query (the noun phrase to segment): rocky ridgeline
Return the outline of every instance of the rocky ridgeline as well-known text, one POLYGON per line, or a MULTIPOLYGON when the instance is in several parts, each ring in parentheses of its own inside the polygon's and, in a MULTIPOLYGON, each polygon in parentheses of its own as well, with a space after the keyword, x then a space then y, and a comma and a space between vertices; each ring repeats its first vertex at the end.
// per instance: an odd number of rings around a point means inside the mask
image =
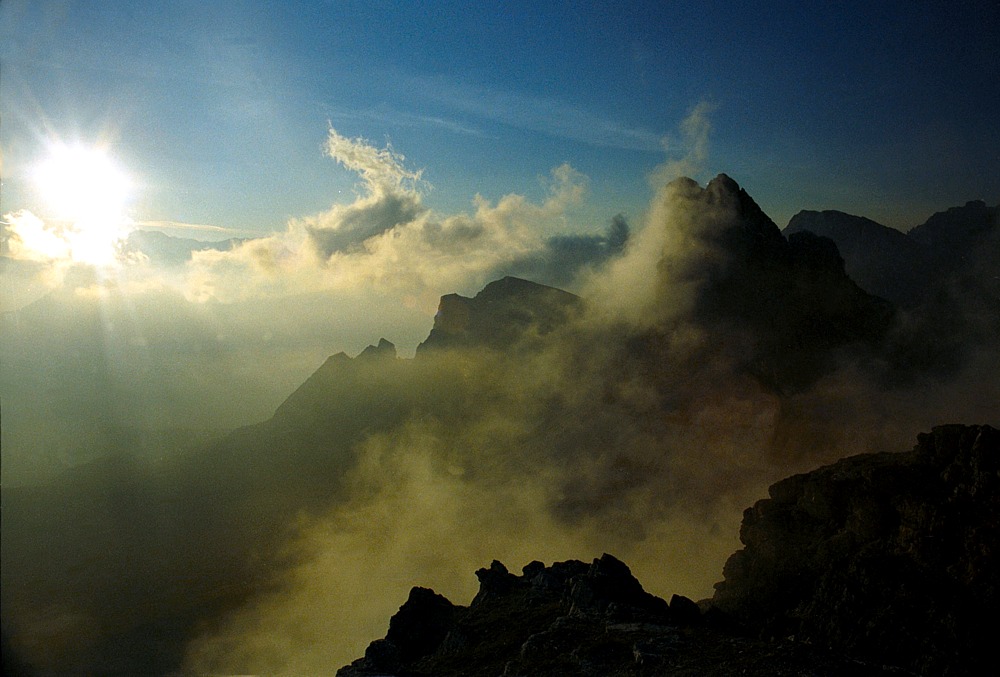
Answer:
POLYGON ((487 675, 508 677, 666 675, 885 675, 890 671, 805 644, 791 641, 768 642, 732 631, 732 621, 709 607, 705 612, 692 600, 675 595, 669 603, 644 591, 625 564, 606 553, 589 564, 573 560, 546 566, 536 560, 523 568, 521 576, 512 575, 499 561, 477 572, 481 589, 468 607, 457 606, 429 589, 416 587, 390 623, 386 638, 371 642, 364 657, 341 669, 337 677, 487 675))
POLYGON ((386 638, 371 643, 364 657, 337 672, 340 677, 389 675, 871 675, 916 673, 930 675, 990 674, 993 664, 992 648, 1000 631, 995 613, 1000 597, 997 553, 1000 536, 1000 432, 987 426, 944 426, 922 436, 913 452, 859 455, 773 485, 767 498, 746 511, 741 536, 746 547, 730 558, 714 598, 697 604, 676 594, 669 603, 646 592, 624 563, 606 554, 590 564, 569 560, 548 566, 532 561, 517 577, 498 562, 477 572, 481 589, 468 607, 458 606, 430 590, 416 587, 390 623, 386 638))

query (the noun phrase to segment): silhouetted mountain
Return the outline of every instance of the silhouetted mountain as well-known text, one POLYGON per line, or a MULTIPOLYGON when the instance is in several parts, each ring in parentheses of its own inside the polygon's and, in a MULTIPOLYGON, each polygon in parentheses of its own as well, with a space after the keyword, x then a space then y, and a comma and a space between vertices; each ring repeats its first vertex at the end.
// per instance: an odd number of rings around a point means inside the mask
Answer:
POLYGON ((836 211, 802 211, 792 217, 784 231, 786 236, 805 231, 833 240, 845 262, 845 269, 848 275, 868 292, 904 306, 911 306, 921 298, 932 278, 927 273, 929 257, 924 245, 899 231, 879 224, 869 219, 836 211))
POLYGON ((746 510, 741 536, 747 547, 730 558, 714 598, 698 604, 675 595, 669 604, 645 592, 624 563, 606 554, 589 565, 578 561, 527 564, 517 577, 498 562, 476 572, 481 588, 468 607, 457 606, 430 590, 417 587, 390 622, 386 638, 372 642, 364 656, 336 673, 341 677, 394 674, 439 676, 464 675, 889 675, 912 670, 925 675, 976 675, 989 673, 994 663, 993 648, 1000 626, 995 613, 999 588, 1000 527, 995 518, 1000 508, 1000 433, 987 426, 945 426, 921 437, 914 452, 851 457, 809 473, 788 478, 770 487, 771 497, 746 510))
POLYGON ((680 237, 671 233, 657 268, 659 293, 663 295, 656 312, 667 313, 657 329, 666 334, 676 329, 678 319, 689 322, 713 336, 714 349, 727 354, 727 359, 738 360, 742 368, 776 390, 799 389, 812 383, 832 367, 832 361, 845 350, 860 355, 877 349, 893 323, 893 306, 862 291, 845 273, 844 263, 831 241, 798 232, 787 239, 741 186, 722 173, 703 189, 689 179, 673 181, 669 200, 682 223, 680 237), (678 317, 675 311, 677 288, 691 288, 690 315, 678 317))
POLYGON ((890 300, 905 311, 898 317, 883 354, 895 367, 896 377, 909 378, 915 373, 949 373, 961 368, 970 355, 982 350, 993 351, 1000 328, 1000 281, 995 272, 1000 256, 1000 207, 988 207, 980 200, 933 215, 906 235, 866 219, 837 212, 799 212, 785 230, 790 238, 809 232, 832 239, 846 260, 845 269, 865 290, 890 300))
MULTIPOLYGON (((3 490, 3 613, 10 641, 40 671, 113 674, 166 673, 180 669, 188 643, 284 588, 319 546, 301 544, 316 524, 327 525, 342 557, 399 540, 420 539, 401 528, 432 529, 445 520, 450 531, 425 546, 419 559, 436 562, 438 542, 494 548, 497 534, 508 539, 587 538, 617 552, 646 548, 675 523, 713 527, 739 517, 731 510, 780 477, 881 443, 911 425, 911 412, 887 385, 898 372, 933 371, 940 349, 913 360, 913 334, 939 336, 920 326, 901 328, 891 305, 863 291, 849 278, 833 240, 805 232, 784 235, 734 180, 722 174, 704 188, 682 179, 662 190, 652 219, 607 270, 611 291, 588 299, 510 276, 489 284, 473 298, 445 295, 429 335, 413 359, 401 359, 385 338, 355 357, 334 354, 279 405, 270 418, 154 464, 123 453, 61 477, 49 486, 3 490), (877 408, 886 399, 889 414, 867 418, 858 408, 877 408)), ((798 644, 779 647, 699 630, 689 605, 668 611, 616 574, 614 604, 640 607, 665 629, 638 650, 646 668, 634 659, 645 621, 593 620, 594 607, 577 620, 562 599, 590 574, 587 565, 566 562, 564 579, 537 585, 538 564, 522 577, 486 574, 486 591, 511 583, 507 608, 538 598, 535 653, 521 654, 529 636, 509 635, 510 658, 535 675, 592 662, 633 674, 655 673, 668 657, 663 642, 705 649, 720 636, 719 665, 751 646, 761 675, 768 660, 788 673, 812 661, 839 661, 798 644), (608 640, 607 649, 562 650, 579 630, 608 640)), ((432 609, 425 635, 472 617, 420 592, 413 604, 432 609)), ((942 313, 929 326, 950 336, 950 316, 942 313)), ((119 369, 123 362, 94 354, 93 360, 119 369)), ((102 339, 99 314, 86 329, 102 339)), ((491 609, 487 594, 469 608, 491 609)), ((597 570, 623 568, 603 558, 597 570)), ((233 662, 201 672, 234 671, 233 662)), ((205 351, 217 334, 207 327, 205 351)))
POLYGON ((946 316, 972 339, 978 342, 994 340, 1000 329, 1000 278, 997 274, 997 263, 1000 259, 1000 206, 988 207, 981 201, 973 201, 965 205, 934 214, 923 224, 912 229, 907 235, 926 247, 931 264, 927 275, 932 281, 926 302, 926 315, 946 316))
MULTIPOLYGON (((845 260, 847 273, 866 290, 909 309, 923 303, 934 303, 934 297, 956 291, 955 287, 968 287, 974 277, 981 284, 993 285, 993 292, 1000 288, 991 272, 1000 253, 1000 207, 988 207, 983 201, 972 201, 961 207, 956 207, 937 213, 905 234, 867 219, 834 211, 802 211, 792 218, 784 231, 787 235, 807 231, 832 239, 845 260)), ((961 298, 952 298, 951 302, 961 302, 961 298)))
POLYGON ((486 347, 498 349, 509 349, 517 342, 546 335, 567 322, 581 307, 581 299, 568 292, 514 277, 505 277, 487 285, 473 299, 456 294, 443 295, 429 337, 416 348, 418 355, 429 350, 441 349, 486 347))
MULTIPOLYGON (((967 251, 978 244, 981 240, 998 227, 998 218, 1000 218, 1000 206, 990 207, 980 200, 967 202, 963 207, 953 207, 943 212, 936 212, 924 223, 913 228, 908 232, 908 236, 922 245, 931 248, 933 254, 938 260, 959 259, 967 251)), ((952 267, 955 262, 949 262, 952 267)))

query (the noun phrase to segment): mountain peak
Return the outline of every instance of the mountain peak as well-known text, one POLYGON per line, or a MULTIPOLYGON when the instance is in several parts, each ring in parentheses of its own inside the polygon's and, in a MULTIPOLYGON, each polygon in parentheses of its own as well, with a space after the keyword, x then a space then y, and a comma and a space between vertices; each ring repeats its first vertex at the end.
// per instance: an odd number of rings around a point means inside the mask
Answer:
POLYGON ((911 229, 907 234, 923 245, 934 247, 949 246, 970 246, 974 241, 987 232, 996 230, 1000 224, 1000 206, 990 207, 982 200, 973 200, 960 207, 953 207, 945 211, 933 214, 926 222, 911 229))
POLYGON ((565 323, 581 305, 581 299, 572 293, 519 278, 508 276, 490 283, 471 299, 454 293, 442 296, 432 329, 428 337, 417 349, 418 355, 430 349, 468 347, 508 348, 525 338, 543 336, 565 323))
POLYGON ((384 338, 381 337, 377 345, 369 345, 358 355, 358 359, 368 360, 388 358, 393 359, 397 357, 397 353, 395 345, 384 338))
POLYGON ((509 299, 519 297, 525 297, 542 293, 546 290, 562 291, 550 286, 544 285, 524 279, 512 276, 505 276, 488 284, 473 298, 485 300, 509 299))
POLYGON ((740 185, 728 175, 724 173, 720 173, 708 183, 706 189, 713 192, 727 192, 737 194, 741 191, 740 185))

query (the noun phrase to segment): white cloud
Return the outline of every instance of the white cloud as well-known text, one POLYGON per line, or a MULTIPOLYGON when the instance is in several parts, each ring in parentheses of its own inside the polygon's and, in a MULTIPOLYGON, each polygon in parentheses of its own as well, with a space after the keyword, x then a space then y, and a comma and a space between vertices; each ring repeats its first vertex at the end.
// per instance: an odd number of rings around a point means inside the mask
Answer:
MULTIPOLYGON (((473 293, 493 279, 496 270, 542 251, 553 234, 578 231, 571 213, 586 195, 586 178, 565 164, 554 169, 547 183, 548 193, 538 201, 513 193, 494 200, 474 196, 468 211, 439 214, 422 203, 420 173, 408 168, 399 153, 330 131, 328 154, 361 178, 360 194, 351 202, 333 205, 324 212, 291 220, 284 231, 218 248, 195 249, 185 265, 182 250, 165 266, 161 257, 130 251, 113 266, 98 268, 74 261, 62 228, 26 211, 7 216, 4 230, 6 263, 0 270, 0 300, 5 326, 17 329, 4 344, 5 383, 24 405, 24 420, 5 420, 5 430, 52 424, 59 430, 78 429, 79 421, 98 420, 85 414, 55 423, 50 412, 31 410, 32 396, 43 402, 49 387, 45 365, 61 364, 60 379, 84 383, 96 369, 106 371, 131 408, 158 413, 157 425, 227 427, 263 419, 329 355, 341 351, 354 355, 383 336, 396 343, 402 355, 410 355, 429 332, 440 297, 451 292, 473 293), (239 405, 219 395, 226 392, 241 392, 239 405), (65 355, 67 341, 78 349, 65 355)), ((10 459, 33 459, 32 450, 5 445, 5 476, 12 477, 19 466, 10 459)), ((38 477, 84 458, 31 462, 32 477, 38 477)), ((130 408, 122 420, 135 419, 130 408)))
POLYGON ((27 209, 4 215, 3 230, 4 253, 11 258, 22 260, 45 261, 56 259, 64 259, 70 256, 71 247, 64 228, 56 224, 47 223, 27 209))
POLYGON ((717 106, 705 101, 696 104, 679 125, 679 135, 670 135, 663 137, 661 141, 663 149, 670 159, 657 167, 651 174, 651 184, 657 188, 678 177, 697 177, 704 169, 708 154, 711 125, 710 117, 717 106), (679 153, 680 157, 671 157, 679 153))
POLYGON ((246 242, 230 251, 196 251, 189 266, 187 296, 193 300, 232 301, 260 296, 269 297, 324 291, 334 292, 362 289, 417 298, 431 313, 440 295, 457 290, 469 290, 482 285, 490 271, 544 247, 545 237, 571 229, 568 213, 585 198, 586 178, 566 163, 552 170, 547 195, 540 203, 513 193, 492 202, 476 195, 471 213, 439 214, 423 205, 419 190, 420 172, 405 168, 402 157, 390 148, 378 149, 362 139, 347 139, 331 128, 328 143, 329 155, 362 177, 364 190, 351 204, 336 204, 325 212, 291 221, 286 232, 246 242))
POLYGON ((375 195, 383 193, 412 189, 420 180, 422 170, 411 171, 404 168, 405 157, 397 153, 389 146, 383 149, 378 149, 362 138, 350 139, 341 135, 334 129, 330 127, 325 148, 329 156, 350 170, 358 173, 365 182, 369 192, 375 195))

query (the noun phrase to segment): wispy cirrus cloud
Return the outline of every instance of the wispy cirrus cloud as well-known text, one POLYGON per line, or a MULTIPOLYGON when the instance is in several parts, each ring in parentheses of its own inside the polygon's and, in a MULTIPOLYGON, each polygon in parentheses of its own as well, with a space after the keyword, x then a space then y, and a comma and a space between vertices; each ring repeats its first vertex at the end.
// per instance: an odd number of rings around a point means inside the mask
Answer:
POLYGON ((496 138, 468 120, 459 120, 452 116, 437 114, 423 114, 403 111, 392 108, 370 108, 358 109, 321 104, 320 108, 330 119, 338 122, 361 121, 383 127, 389 126, 411 128, 439 129, 463 136, 483 138, 496 138))
POLYGON ((228 235, 239 234, 243 232, 237 229, 216 225, 189 223, 180 221, 170 220, 140 220, 138 221, 133 221, 129 224, 138 228, 150 228, 164 230, 198 231, 215 234, 223 234, 228 235))
POLYGON ((663 152, 663 134, 645 128, 633 126, 609 116, 573 104, 558 98, 490 88, 486 86, 460 83, 440 77, 420 75, 405 76, 406 87, 459 114, 583 143, 597 147, 654 152, 663 152))

